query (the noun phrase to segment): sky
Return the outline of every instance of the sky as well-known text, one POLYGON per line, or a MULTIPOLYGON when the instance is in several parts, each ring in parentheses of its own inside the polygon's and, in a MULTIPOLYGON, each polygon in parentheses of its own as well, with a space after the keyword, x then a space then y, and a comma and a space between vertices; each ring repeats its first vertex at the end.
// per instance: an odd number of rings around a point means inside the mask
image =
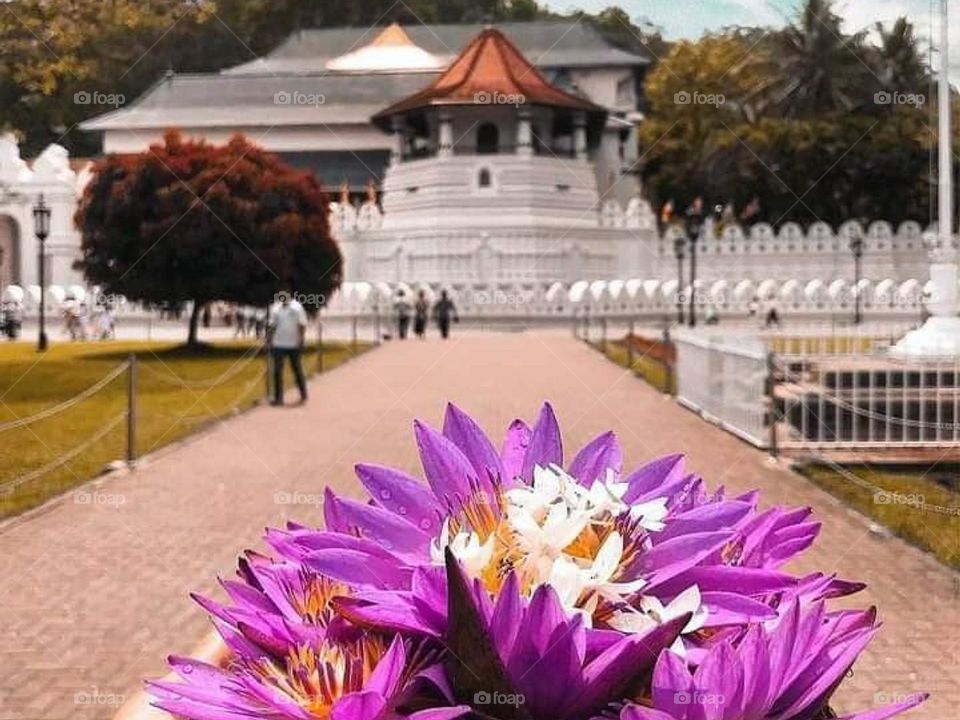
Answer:
MULTIPOLYGON (((559 11, 581 9, 594 12, 613 4, 621 6, 635 21, 645 18, 661 28, 668 39, 695 38, 707 30, 716 30, 728 25, 782 25, 795 16, 802 5, 802 0, 546 0, 546 4, 552 9, 559 11)), ((934 12, 933 33, 938 35, 939 0, 886 0, 836 0, 836 11, 844 18, 846 31, 851 32, 872 27, 878 21, 888 24, 905 14, 915 26, 917 33, 925 39, 931 35, 931 7, 934 12)), ((954 82, 960 81, 960 1, 951 0, 951 77, 954 82)))

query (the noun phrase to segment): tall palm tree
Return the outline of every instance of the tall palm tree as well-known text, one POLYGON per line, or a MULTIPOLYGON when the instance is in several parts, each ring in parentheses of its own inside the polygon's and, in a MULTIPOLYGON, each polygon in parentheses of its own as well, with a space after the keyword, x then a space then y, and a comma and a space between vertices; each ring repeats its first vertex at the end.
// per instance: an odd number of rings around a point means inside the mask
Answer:
POLYGON ((899 17, 890 29, 886 30, 880 22, 875 25, 880 41, 875 51, 873 63, 876 74, 885 89, 890 92, 919 93, 925 90, 929 81, 928 66, 921 53, 918 39, 914 31, 914 26, 904 17, 899 17))
POLYGON ((784 116, 794 118, 822 116, 826 114, 850 111, 865 103, 868 95, 865 91, 873 86, 871 72, 865 60, 864 32, 846 36, 841 29, 841 19, 833 10, 832 0, 807 0, 798 19, 774 36, 772 46, 779 76, 772 89, 772 101, 784 116))

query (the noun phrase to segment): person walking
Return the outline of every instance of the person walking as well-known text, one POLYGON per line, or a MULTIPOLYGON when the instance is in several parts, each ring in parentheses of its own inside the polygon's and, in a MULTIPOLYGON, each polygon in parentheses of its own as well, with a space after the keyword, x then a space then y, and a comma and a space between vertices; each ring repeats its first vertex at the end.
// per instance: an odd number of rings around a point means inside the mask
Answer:
POLYGON ((779 313, 776 303, 773 299, 768 299, 766 303, 765 321, 764 325, 767 330, 772 327, 781 328, 781 323, 779 313))
POLYGON ((278 302, 271 308, 267 332, 273 366, 273 399, 271 404, 275 406, 283 406, 283 377, 284 361, 288 359, 292 368, 300 395, 300 404, 307 402, 307 389, 302 364, 302 353, 305 342, 307 319, 306 313, 302 305, 291 297, 289 292, 280 292, 278 296, 278 302))
POLYGON ((398 336, 400 340, 405 340, 407 336, 411 318, 411 306, 409 301, 406 297, 404 290, 401 289, 397 291, 396 299, 394 306, 398 331, 398 336))
POLYGON ((418 338, 422 340, 425 339, 425 333, 428 320, 430 307, 424 290, 420 290, 414 308, 414 331, 418 338))
POLYGON ((440 297, 434 308, 435 317, 443 339, 447 339, 449 335, 451 320, 454 322, 459 322, 459 318, 454 303, 450 298, 446 290, 442 290, 440 297))

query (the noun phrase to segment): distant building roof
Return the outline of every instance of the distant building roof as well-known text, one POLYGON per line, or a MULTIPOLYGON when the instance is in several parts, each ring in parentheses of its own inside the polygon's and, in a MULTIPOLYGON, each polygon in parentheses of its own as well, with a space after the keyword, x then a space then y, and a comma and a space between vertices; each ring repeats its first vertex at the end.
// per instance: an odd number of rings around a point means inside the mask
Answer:
POLYGON ((201 74, 171 75, 158 82, 131 106, 86 121, 79 126, 84 130, 137 129, 178 127, 183 128, 311 125, 324 124, 368 124, 372 116, 386 105, 420 90, 430 79, 422 73, 365 75, 361 82, 353 75, 332 74, 304 75, 295 74, 256 76, 201 74))
POLYGON ((483 30, 430 86, 391 106, 374 116, 374 122, 382 125, 389 116, 431 106, 470 105, 487 105, 498 97, 506 98, 508 102, 556 107, 605 114, 604 109, 587 100, 555 87, 544 76, 498 29, 490 27, 483 30))
MULTIPOLYGON (((431 71, 424 67, 427 57, 437 57, 445 68, 486 26, 476 24, 457 25, 423 25, 387 28, 376 35, 370 29, 340 28, 298 31, 264 58, 216 73, 194 74, 168 74, 128 106, 83 122, 79 128, 90 131, 151 129, 313 125, 322 124, 369 124, 370 118, 384 108, 423 89, 441 68, 431 71), (387 70, 382 69, 393 52, 396 63, 387 70), (401 67, 412 62, 417 68, 401 67)), ((639 66, 648 63, 647 59, 616 48, 586 22, 560 21, 502 23, 496 27, 536 66, 552 70, 567 67, 613 66, 639 66)))
POLYGON ((446 58, 429 53, 413 43, 409 36, 400 25, 394 23, 385 29, 368 44, 326 62, 325 68, 332 71, 353 73, 439 71, 446 65, 446 58))
MULTIPOLYGON (((560 20, 500 23, 496 26, 538 67, 635 66, 650 64, 648 58, 615 47, 586 21, 560 20)), ((224 74, 305 73, 318 72, 326 69, 329 61, 362 47, 372 38, 375 28, 325 28, 299 31, 291 35, 277 48, 263 57, 222 71, 224 74)), ((425 51, 449 61, 459 54, 484 28, 484 24, 446 24, 418 25, 402 27, 411 42, 425 51)))

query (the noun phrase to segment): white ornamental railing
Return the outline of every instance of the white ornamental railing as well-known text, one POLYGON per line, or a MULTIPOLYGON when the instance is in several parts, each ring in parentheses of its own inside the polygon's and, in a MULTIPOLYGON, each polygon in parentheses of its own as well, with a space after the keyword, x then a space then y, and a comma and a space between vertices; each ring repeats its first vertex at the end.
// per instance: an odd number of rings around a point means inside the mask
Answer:
POLYGON ((769 362, 766 347, 760 342, 751 343, 739 337, 735 343, 722 339, 689 335, 674 336, 677 353, 676 377, 677 399, 681 404, 700 413, 707 420, 713 422, 758 447, 767 447, 767 412, 764 400, 766 396, 769 362))

